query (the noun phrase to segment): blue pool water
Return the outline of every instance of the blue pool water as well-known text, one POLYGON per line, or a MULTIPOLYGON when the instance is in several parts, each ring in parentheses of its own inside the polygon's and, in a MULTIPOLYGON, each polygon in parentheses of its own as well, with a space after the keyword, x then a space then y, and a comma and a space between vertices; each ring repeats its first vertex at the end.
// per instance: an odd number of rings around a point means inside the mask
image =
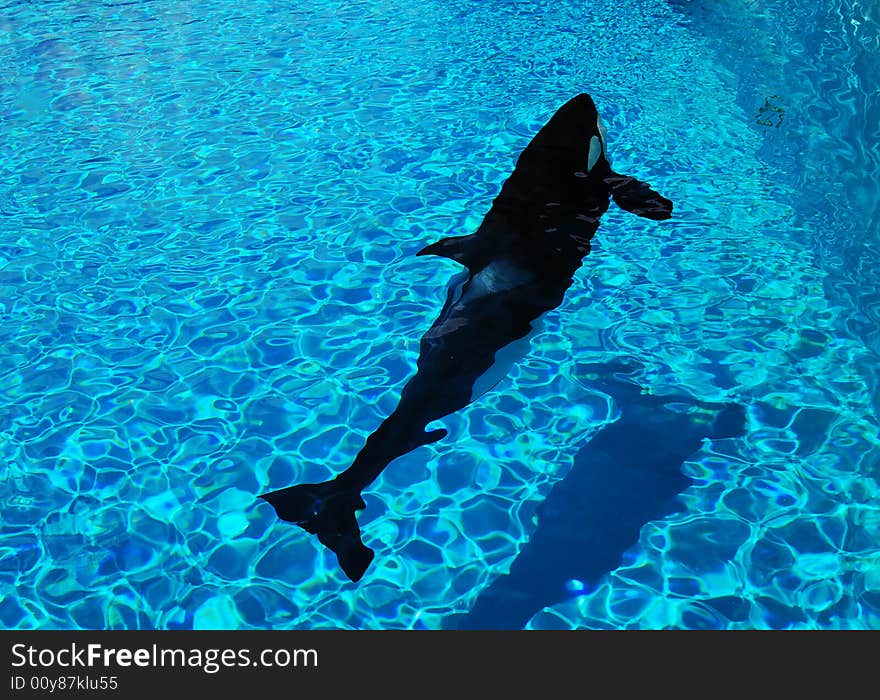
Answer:
POLYGON ((823 628, 880 628, 880 219, 880 98, 872 77, 880 72, 880 15, 875 7, 852 0, 598 0, 594 2, 312 2, 8 2, 0 16, 0 620, 5 628, 823 628), (661 226, 611 208, 565 301, 532 341, 530 352, 492 392, 448 420, 449 438, 400 458, 366 493, 360 525, 377 558, 359 584, 348 581, 329 552, 255 496, 297 482, 326 480, 348 466, 368 435, 391 410, 415 366, 419 339, 437 313, 456 264, 413 256, 427 242, 475 230, 523 147, 560 104, 584 90, 592 94, 608 129, 614 168, 646 180, 676 203, 676 217, 661 226), (667 431, 678 462, 628 475, 591 459, 591 441, 627 426, 628 458, 651 461, 641 428, 662 427, 647 409, 657 397, 672 397, 689 412, 704 404, 741 406, 746 420, 740 435, 682 441, 680 429, 667 431), (638 392, 607 379, 622 365, 638 392), (577 548, 576 577, 559 564, 577 548), (537 536, 551 520, 571 530, 537 536), (643 415, 642 423, 620 423, 621 415, 643 415))

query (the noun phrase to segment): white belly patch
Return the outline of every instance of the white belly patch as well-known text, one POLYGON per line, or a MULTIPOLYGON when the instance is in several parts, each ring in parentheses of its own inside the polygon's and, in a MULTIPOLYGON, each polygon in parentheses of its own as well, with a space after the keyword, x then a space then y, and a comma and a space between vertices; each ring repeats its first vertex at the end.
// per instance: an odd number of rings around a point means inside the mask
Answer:
POLYGON ((491 263, 474 275, 464 289, 458 301, 464 303, 492 294, 508 290, 529 282, 532 274, 515 265, 511 260, 503 259, 491 263))

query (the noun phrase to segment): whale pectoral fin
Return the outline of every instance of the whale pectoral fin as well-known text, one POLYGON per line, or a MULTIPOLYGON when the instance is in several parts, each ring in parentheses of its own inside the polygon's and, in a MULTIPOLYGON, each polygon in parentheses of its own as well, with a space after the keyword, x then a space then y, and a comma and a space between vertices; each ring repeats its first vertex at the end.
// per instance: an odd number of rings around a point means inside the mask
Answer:
POLYGON ((374 551, 363 544, 355 512, 366 507, 359 493, 347 490, 334 481, 315 484, 303 484, 264 494, 259 497, 272 505, 280 518, 297 524, 309 533, 317 535, 320 542, 336 554, 341 568, 354 583, 361 578, 373 559, 374 551))
POLYGON ((654 220, 664 220, 672 217, 673 203, 651 188, 648 184, 633 177, 613 173, 604 178, 605 182, 609 185, 612 198, 618 206, 625 210, 640 216, 654 220))
POLYGON ((433 243, 420 250, 416 256, 433 255, 447 258, 455 261, 473 271, 479 267, 479 259, 475 250, 476 246, 475 234, 465 235, 466 236, 447 237, 433 243))

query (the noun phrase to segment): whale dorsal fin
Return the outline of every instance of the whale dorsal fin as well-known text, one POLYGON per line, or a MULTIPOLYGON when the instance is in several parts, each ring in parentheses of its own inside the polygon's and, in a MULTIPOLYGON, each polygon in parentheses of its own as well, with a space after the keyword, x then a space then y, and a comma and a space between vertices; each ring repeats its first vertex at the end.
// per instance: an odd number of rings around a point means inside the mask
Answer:
POLYGON ((476 238, 477 233, 464 236, 447 237, 428 245, 417 253, 418 256, 433 255, 447 258, 453 260, 466 267, 473 273, 484 266, 485 261, 479 251, 479 243, 476 238))

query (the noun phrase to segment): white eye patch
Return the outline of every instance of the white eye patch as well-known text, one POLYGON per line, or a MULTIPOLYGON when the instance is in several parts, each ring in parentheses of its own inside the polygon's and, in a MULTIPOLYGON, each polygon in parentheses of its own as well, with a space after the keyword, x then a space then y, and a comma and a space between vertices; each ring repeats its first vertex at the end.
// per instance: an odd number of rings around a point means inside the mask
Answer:
POLYGON ((590 171, 594 166, 602 152, 602 146, 600 141, 596 136, 592 136, 590 140, 588 159, 588 166, 587 170, 590 171))
MULTIPOLYGON (((592 136, 589 143, 588 161, 587 168, 587 173, 592 170, 599 158, 605 151, 605 147, 607 136, 606 128, 600 117, 597 114, 597 121, 596 125, 599 136, 592 136)), ((576 173, 577 176, 586 177, 586 173, 576 173)))

